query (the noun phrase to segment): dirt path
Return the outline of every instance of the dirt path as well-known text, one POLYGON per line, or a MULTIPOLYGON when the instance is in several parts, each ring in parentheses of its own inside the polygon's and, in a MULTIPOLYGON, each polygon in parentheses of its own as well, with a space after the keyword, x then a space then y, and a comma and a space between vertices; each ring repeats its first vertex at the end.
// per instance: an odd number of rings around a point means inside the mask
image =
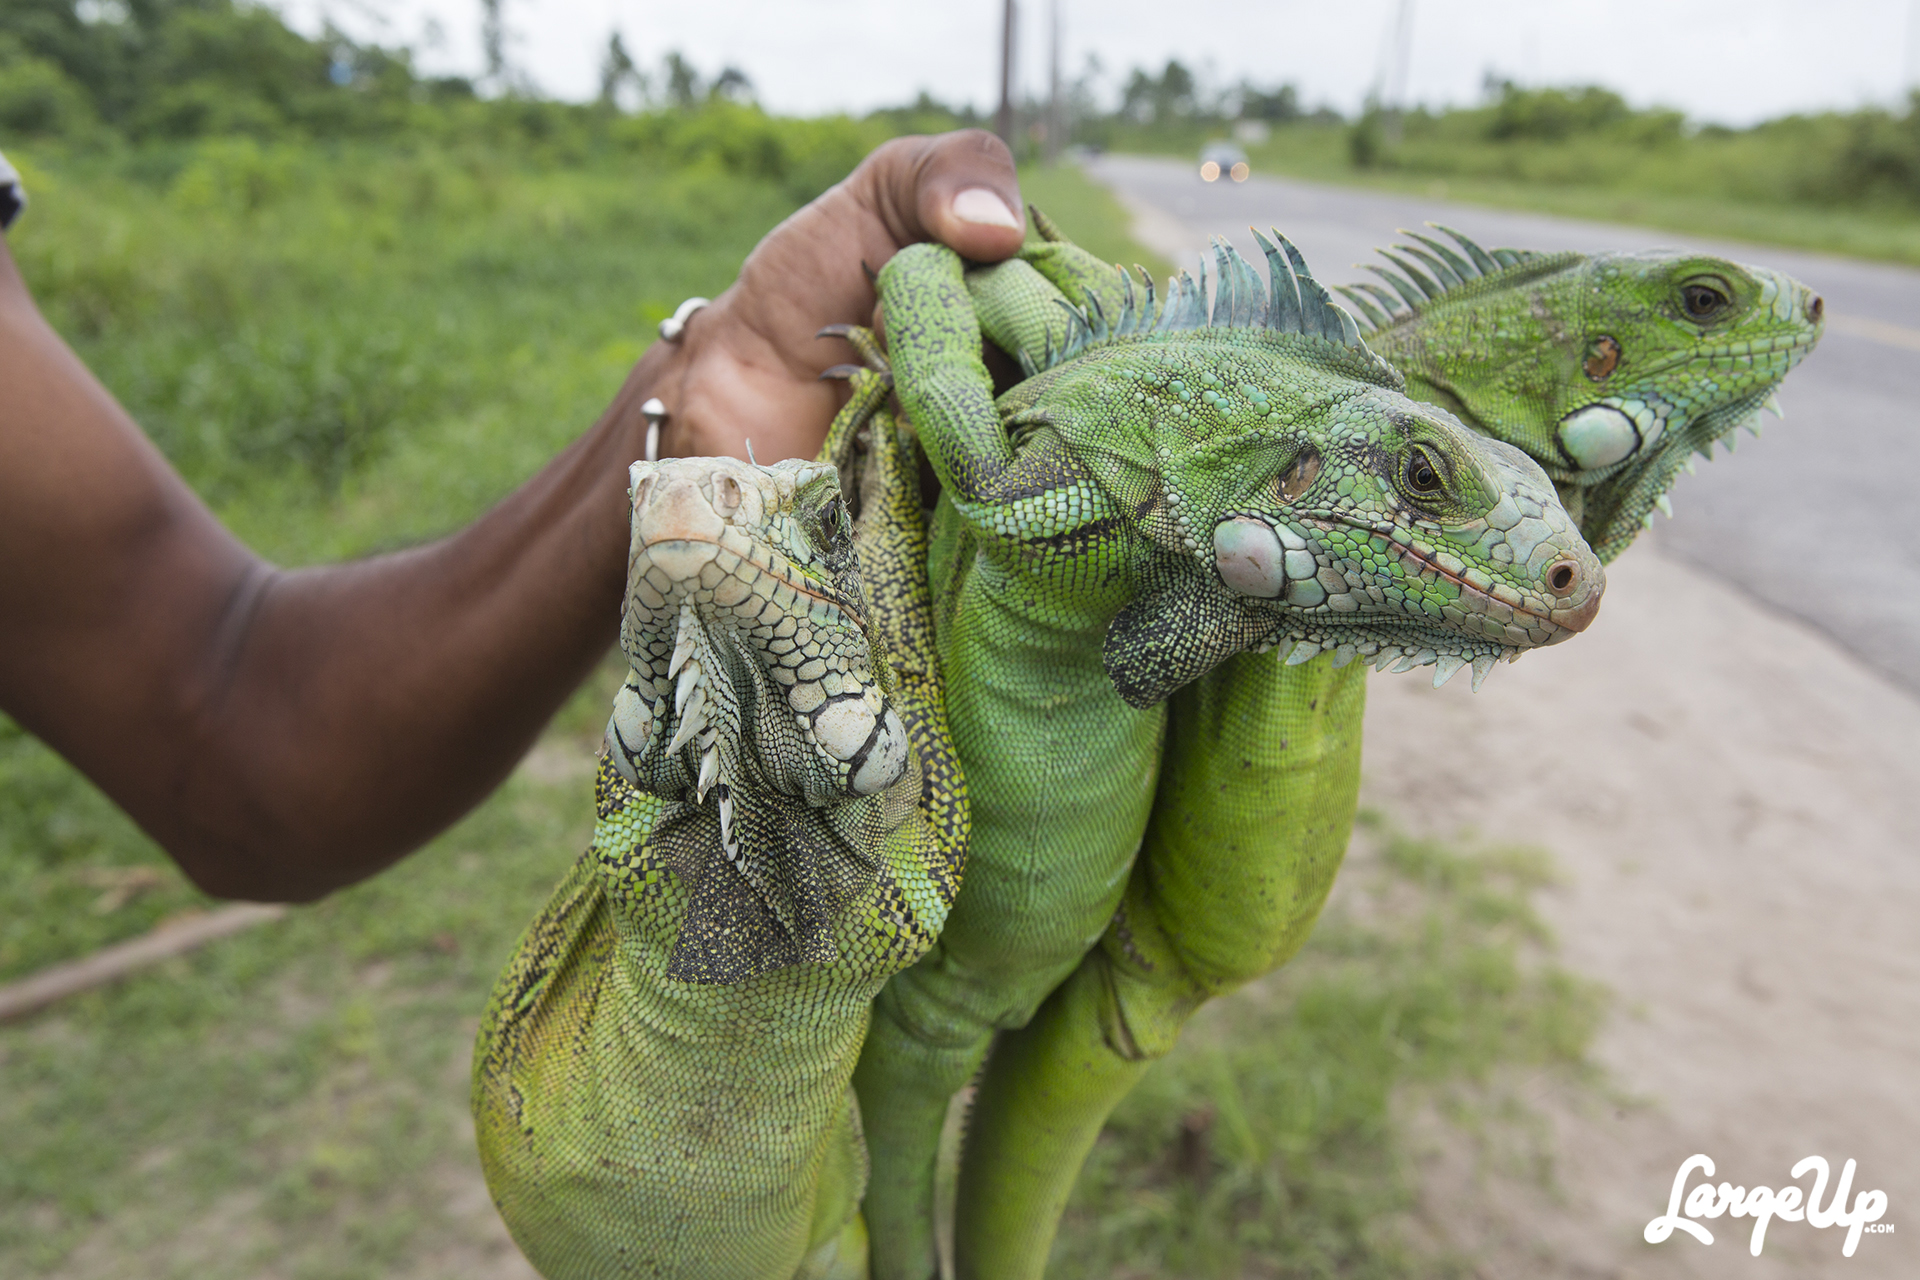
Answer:
POLYGON ((1497 669, 1478 696, 1461 679, 1439 692, 1414 675, 1371 679, 1364 799, 1410 829, 1540 845, 1554 852, 1569 879, 1542 902, 1570 967, 1605 981, 1617 996, 1597 1053, 1636 1106, 1575 1106, 1544 1097, 1558 1139, 1559 1195, 1493 1182, 1462 1186, 1459 1161, 1437 1161, 1429 1181, 1434 1205, 1461 1214, 1458 1234, 1494 1277, 1920 1277, 1920 703, 1819 635, 1659 551, 1647 537, 1614 566, 1601 618, 1576 642, 1497 669), (1748 1254, 1749 1219, 1711 1220, 1711 1247, 1677 1233, 1656 1247, 1640 1234, 1665 1205, 1679 1164, 1697 1152, 1715 1159, 1719 1180, 1780 1188, 1803 1156, 1860 1161, 1853 1190, 1884 1189, 1895 1234, 1864 1235, 1853 1258, 1841 1257, 1845 1229, 1775 1221, 1759 1259, 1748 1254))

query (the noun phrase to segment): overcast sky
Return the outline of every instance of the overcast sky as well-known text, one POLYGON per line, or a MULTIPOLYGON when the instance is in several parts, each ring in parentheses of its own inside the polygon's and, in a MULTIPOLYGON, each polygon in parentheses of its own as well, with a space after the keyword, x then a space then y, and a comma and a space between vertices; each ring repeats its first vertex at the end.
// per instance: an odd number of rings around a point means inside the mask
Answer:
MULTIPOLYGON (((1064 68, 1071 79, 1093 54, 1106 69, 1109 92, 1129 68, 1179 57, 1214 82, 1296 83, 1307 102, 1351 111, 1383 77, 1390 30, 1404 2, 1412 15, 1406 96, 1432 105, 1473 101, 1487 72, 1532 84, 1601 83, 1637 103, 1677 106, 1696 119, 1741 124, 1788 112, 1895 102, 1920 73, 1920 0, 1298 0, 1060 0, 1064 68)), ((990 108, 997 94, 999 0, 504 0, 513 62, 549 95, 583 99, 597 92, 599 60, 614 29, 644 66, 677 48, 709 75, 726 64, 745 71, 768 109, 791 114, 855 111, 908 101, 922 88, 947 101, 990 108)), ((294 25, 313 32, 325 16, 356 35, 414 47, 424 71, 470 75, 480 68, 479 0, 279 0, 294 25)), ((1046 84, 1048 0, 1022 3, 1017 73, 1036 92, 1046 84)))

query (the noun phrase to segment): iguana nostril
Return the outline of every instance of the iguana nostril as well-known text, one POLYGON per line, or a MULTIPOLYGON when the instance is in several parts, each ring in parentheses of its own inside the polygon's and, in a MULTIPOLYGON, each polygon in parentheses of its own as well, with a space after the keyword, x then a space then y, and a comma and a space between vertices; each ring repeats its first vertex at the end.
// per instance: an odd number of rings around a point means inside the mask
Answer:
POLYGON ((742 501, 741 489, 736 479, 727 475, 721 475, 714 481, 714 492, 715 508, 721 515, 729 515, 738 509, 742 501))
POLYGON ((1811 322, 1818 323, 1822 321, 1824 313, 1824 302, 1821 296, 1815 295, 1807 305, 1807 316, 1811 322))
POLYGON ((1556 595, 1563 597, 1570 595, 1580 586, 1582 576, 1578 562, 1570 560, 1563 560, 1552 565, 1547 571, 1546 580, 1549 587, 1556 595))

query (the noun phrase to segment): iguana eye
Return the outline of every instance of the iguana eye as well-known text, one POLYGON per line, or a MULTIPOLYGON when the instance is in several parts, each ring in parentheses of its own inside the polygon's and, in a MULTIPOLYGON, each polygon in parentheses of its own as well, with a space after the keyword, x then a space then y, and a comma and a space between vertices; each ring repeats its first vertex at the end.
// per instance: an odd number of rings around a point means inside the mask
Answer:
POLYGON ((1688 317, 1696 321, 1707 321, 1715 318, 1730 305, 1730 299, 1724 291, 1709 284, 1696 282, 1683 286, 1681 292, 1682 303, 1688 317))
POLYGON ((836 496, 827 501, 820 509, 817 515, 817 530, 820 544, 828 549, 836 546, 842 537, 843 531, 842 515, 843 511, 841 499, 836 496))
POLYGON ((1413 493, 1426 496, 1440 492, 1443 486, 1441 476, 1424 450, 1414 449, 1407 459, 1404 475, 1407 487, 1413 493))

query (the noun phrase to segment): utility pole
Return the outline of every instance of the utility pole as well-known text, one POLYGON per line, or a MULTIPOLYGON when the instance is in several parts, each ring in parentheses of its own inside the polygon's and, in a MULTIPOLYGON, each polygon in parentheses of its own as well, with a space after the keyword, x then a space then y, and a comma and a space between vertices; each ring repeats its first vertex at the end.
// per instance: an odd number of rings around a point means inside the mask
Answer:
POLYGON ((1910 0, 1906 34, 1903 90, 1909 93, 1920 93, 1920 0, 1910 0))
POLYGON ((1383 106, 1386 110, 1386 136, 1389 143, 1398 144, 1401 134, 1402 118, 1406 105, 1407 83, 1409 75, 1414 0, 1399 0, 1390 40, 1383 106))
POLYGON ((481 0, 482 16, 481 39, 486 66, 486 79, 496 91, 504 90, 507 79, 505 48, 506 42, 501 0, 481 0))
POLYGON ((1060 8, 1062 0, 1050 0, 1050 75, 1048 116, 1045 135, 1045 161, 1050 165, 1057 162, 1064 142, 1067 129, 1061 94, 1061 64, 1062 50, 1060 8))
POLYGON ((1004 0, 1004 9, 1001 53, 1000 102, 995 117, 995 131, 1010 149, 1014 146, 1013 67, 1016 8, 1015 0, 1004 0))

